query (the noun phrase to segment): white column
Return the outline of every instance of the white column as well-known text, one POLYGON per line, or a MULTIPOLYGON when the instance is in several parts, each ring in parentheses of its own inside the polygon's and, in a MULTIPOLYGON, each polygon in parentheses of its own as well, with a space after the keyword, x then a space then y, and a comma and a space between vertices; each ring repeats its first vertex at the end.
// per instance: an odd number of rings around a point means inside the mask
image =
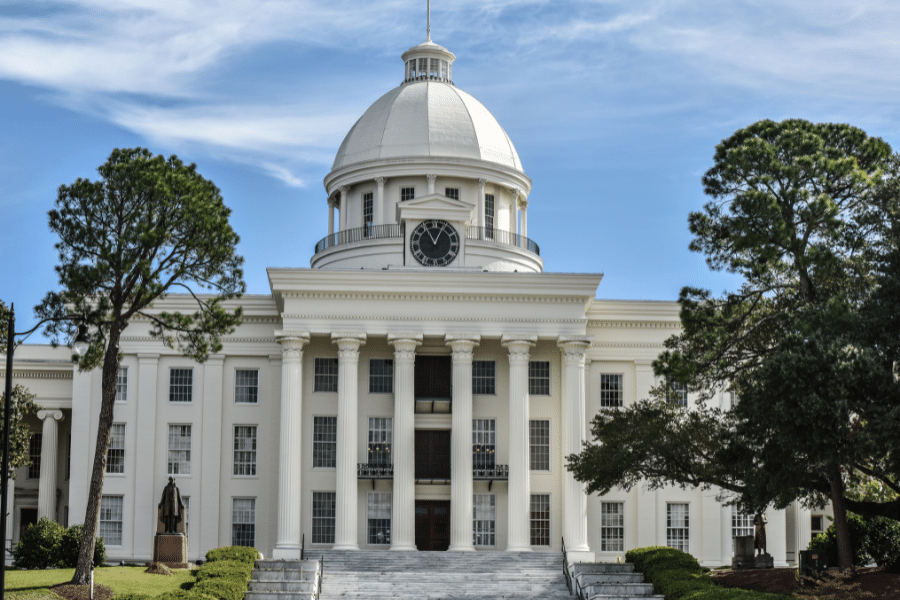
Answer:
POLYGON ((42 421, 41 460, 39 477, 38 504, 38 519, 45 517, 56 522, 56 497, 58 442, 58 421, 62 420, 64 414, 59 410, 45 410, 37 411, 38 418, 42 421))
MULTIPOLYGON (((565 397, 562 403, 563 439, 564 456, 581 453, 582 444, 586 439, 585 371, 585 356, 593 338, 589 336, 560 336, 557 342, 562 354, 565 397)), ((576 480, 570 471, 563 469, 563 531, 567 552, 576 561, 593 561, 593 555, 590 551, 587 534, 587 498, 584 485, 576 480)))
POLYGON ((365 333, 332 333, 332 340, 338 347, 338 398, 336 476, 336 528, 334 549, 351 550, 358 550, 357 524, 358 520, 357 504, 358 486, 357 472, 358 454, 357 442, 358 394, 358 369, 359 347, 365 343, 366 337, 365 333))
POLYGON ((274 559, 298 560, 300 555, 302 525, 301 516, 302 426, 302 362, 303 348, 309 341, 309 333, 296 331, 277 331, 275 336, 282 346, 281 392, 279 422, 280 426, 276 542, 272 555, 274 559))
POLYGON ((423 334, 388 334, 388 343, 394 345, 394 403, 393 448, 392 541, 391 550, 416 550, 415 541, 415 422, 414 377, 415 350, 422 342, 423 334))
POLYGON ((374 203, 374 225, 380 225, 384 224, 384 186, 386 179, 383 177, 375 177, 377 188, 374 203))
MULTIPOLYGON (((164 419, 161 424, 157 424, 157 397, 159 378, 159 353, 138 353, 136 422, 141 425, 134 428, 134 444, 129 444, 129 448, 140 449, 141 457, 157 457, 157 427, 166 428, 164 419)), ((156 533, 158 493, 163 489, 163 481, 167 481, 165 461, 154 465, 141 477, 134 477, 134 510, 133 535, 135 556, 151 558, 153 554, 153 537, 156 533)), ((73 457, 80 455, 81 445, 75 445, 74 440, 78 438, 73 436, 73 457)), ((73 431, 79 428, 75 421, 79 413, 77 405, 73 411, 73 431)), ((69 484, 77 479, 73 467, 83 461, 72 460, 73 469, 69 484)), ((82 508, 75 518, 80 519, 86 508, 82 508)), ((70 515, 72 511, 72 503, 70 498, 70 515)), ((168 382, 168 372, 164 376, 168 382)), ((140 458, 136 457, 139 465, 140 458)))
POLYGON ((452 369, 451 474, 451 535, 449 551, 474 551, 473 542, 473 492, 472 419, 473 415, 472 376, 473 349, 480 343, 480 334, 448 334, 445 339, 446 343, 452 350, 452 369))
POLYGON ((334 219, 335 203, 333 199, 329 198, 328 201, 328 235, 330 236, 334 234, 334 219))
POLYGON ((202 370, 203 384, 202 421, 198 424, 201 431, 200 439, 202 443, 201 462, 202 484, 194 495, 196 504, 201 509, 190 515, 195 527, 194 532, 188 542, 191 550, 199 552, 200 548, 218 548, 219 536, 218 527, 221 501, 223 496, 220 476, 223 457, 222 449, 223 423, 222 417, 224 398, 223 390, 224 370, 224 354, 209 355, 202 370))
POLYGON ((510 234, 514 234, 518 233, 517 210, 517 206, 519 191, 516 187, 510 190, 511 195, 511 199, 509 207, 510 234))
POLYGON ((527 228, 527 212, 528 202, 526 198, 522 197, 519 201, 519 207, 521 211, 521 235, 525 237, 528 235, 527 228))
POLYGON ((509 457, 508 504, 508 528, 507 551, 531 551, 530 536, 530 491, 528 367, 530 355, 530 348, 538 341, 536 336, 504 336, 500 342, 509 350, 509 457))
POLYGON ((348 226, 349 191, 349 186, 341 186, 339 189, 341 194, 340 201, 339 217, 340 229, 342 231, 346 230, 348 226))
POLYGON ((428 183, 427 190, 428 195, 435 194, 435 186, 436 174, 428 174, 426 175, 428 183))
MULTIPOLYGON (((632 493, 636 494, 636 506, 634 528, 637 533, 637 547, 644 547, 665 544, 665 505, 660 506, 657 490, 650 490, 645 486, 639 486, 634 487, 632 493)), ((654 383, 654 377, 652 367, 652 360, 634 360, 635 372, 635 392, 633 397, 625 400, 626 406, 635 402, 640 399, 649 397, 649 392, 654 383)))
POLYGON ((476 180, 478 188, 477 213, 475 223, 478 227, 485 227, 485 193, 484 189, 487 181, 486 179, 481 178, 476 180))

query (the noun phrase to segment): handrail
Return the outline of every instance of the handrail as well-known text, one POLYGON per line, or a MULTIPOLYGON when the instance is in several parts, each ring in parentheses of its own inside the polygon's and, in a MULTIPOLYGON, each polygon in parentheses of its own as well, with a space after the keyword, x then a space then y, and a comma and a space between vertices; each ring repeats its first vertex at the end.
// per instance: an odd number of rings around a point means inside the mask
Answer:
POLYGON ((306 533, 302 534, 301 543, 301 555, 300 559, 301 561, 305 560, 305 534, 306 533))
POLYGON ((473 479, 488 479, 497 480, 508 479, 509 475, 509 469, 508 465, 495 464, 491 467, 477 467, 473 468, 473 479))
POLYGON ((467 239, 474 240, 490 241, 498 243, 510 245, 525 249, 540 256, 540 250, 538 244, 532 240, 524 236, 506 230, 476 226, 469 226, 467 229, 467 239))
POLYGON ((561 538, 562 544, 563 566, 563 572, 566 582, 567 587, 570 592, 570 596, 574 593, 571 576, 569 572, 568 565, 567 555, 565 547, 564 537, 561 538))
POLYGON ((393 464, 389 463, 357 463, 357 476, 361 479, 389 479, 393 477, 393 464))
MULTIPOLYGON (((323 238, 316 243, 314 253, 316 254, 334 246, 367 240, 378 239, 403 238, 404 234, 400 224, 384 224, 382 225, 372 225, 335 232, 323 238)), ((538 244, 525 236, 501 229, 480 227, 481 226, 467 226, 466 231, 466 239, 484 241, 514 246, 527 250, 540 256, 540 249, 538 244)))
POLYGON ((316 596, 317 600, 321 595, 322 582, 324 575, 324 554, 320 558, 319 570, 320 569, 317 588, 316 596))
POLYGON ((316 244, 315 249, 316 254, 328 248, 339 245, 354 242, 371 239, 399 238, 403 237, 401 230, 400 224, 384 224, 382 225, 369 225, 362 227, 340 231, 334 233, 324 237, 316 244))

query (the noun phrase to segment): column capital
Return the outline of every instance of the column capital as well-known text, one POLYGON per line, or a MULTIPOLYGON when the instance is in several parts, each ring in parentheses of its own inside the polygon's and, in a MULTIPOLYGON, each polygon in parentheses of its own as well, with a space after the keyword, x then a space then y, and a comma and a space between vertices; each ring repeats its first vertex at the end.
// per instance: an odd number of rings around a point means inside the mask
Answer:
POLYGON ((303 347, 309 342, 310 336, 308 332, 283 330, 275 332, 276 341, 282 345, 282 357, 286 358, 291 357, 299 358, 301 356, 303 347))
POLYGON ((467 362, 471 362, 474 348, 479 345, 481 336, 478 334, 447 334, 445 337, 445 344, 451 347, 452 351, 452 356, 454 361, 463 360, 467 362))
POLYGON ((383 186, 386 181, 386 177, 378 176, 380 177, 375 177, 374 180, 378 185, 383 186))
POLYGON ((336 198, 333 196, 329 196, 327 199, 327 204, 330 208, 334 208, 338 203, 336 198))
POLYGON ((347 185, 342 185, 337 189, 341 192, 342 196, 349 192, 351 186, 347 185))
POLYGON ((339 350, 339 357, 345 358, 358 356, 359 347, 365 344, 367 337, 365 333, 355 332, 336 332, 332 334, 332 342, 338 346, 339 350))
POLYGON ((528 205, 528 201, 526 197, 521 195, 518 199, 518 207, 521 209, 527 209, 528 205))
POLYGON ((395 358, 401 359, 414 360, 416 348, 422 344, 423 338, 423 333, 396 333, 387 335, 387 340, 389 344, 394 346, 395 352, 395 358))
POLYGON ((37 412, 37 417, 42 421, 49 419, 53 419, 57 421, 63 420, 64 416, 61 410, 55 409, 42 409, 37 412))
POLYGON ((566 335, 557 337, 557 345, 564 354, 568 355, 577 354, 582 356, 586 353, 587 349, 591 347, 593 340, 593 336, 569 335, 566 335))
POLYGON ((221 366, 224 364, 225 354, 212 354, 207 357, 207 359, 204 364, 211 366, 221 366))
POLYGON ((137 353, 139 364, 146 364, 157 363, 160 357, 160 353, 137 353))
POLYGON ((480 178, 476 179, 476 182, 479 187, 483 188, 487 182, 487 179, 483 178, 480 178))
POLYGON ((530 348, 536 344, 537 340, 537 335, 527 336, 502 335, 501 340, 501 344, 509 350, 509 362, 527 362, 530 357, 530 348))
POLYGON ((426 176, 429 183, 430 184, 434 184, 437 176, 436 174, 427 174, 426 176))
POLYGON ((513 188, 509 188, 509 192, 510 192, 514 201, 518 201, 517 200, 521 194, 521 190, 520 189, 516 187, 511 187, 513 188))

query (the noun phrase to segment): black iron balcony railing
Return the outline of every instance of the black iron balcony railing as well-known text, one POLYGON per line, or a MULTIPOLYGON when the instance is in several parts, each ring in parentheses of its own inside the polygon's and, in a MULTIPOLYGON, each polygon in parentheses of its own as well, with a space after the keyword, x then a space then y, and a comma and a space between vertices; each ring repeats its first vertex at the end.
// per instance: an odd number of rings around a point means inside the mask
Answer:
POLYGON ((489 228, 474 226, 467 227, 467 239, 489 241, 497 243, 510 245, 525 249, 535 254, 540 255, 538 244, 532 240, 524 236, 499 229, 489 228))
MULTIPOLYGON (((315 246, 315 254, 332 247, 353 242, 376 239, 403 238, 404 232, 399 224, 387 224, 383 225, 373 225, 340 231, 322 238, 315 246)), ((470 226, 466 228, 467 239, 485 241, 514 246, 527 250, 540 256, 539 245, 527 237, 499 229, 470 226)))
POLYGON ((402 238, 403 234, 400 224, 387 224, 383 225, 373 225, 340 231, 325 237, 318 242, 315 247, 315 253, 318 253, 326 249, 331 247, 348 243, 371 239, 398 238, 402 238))
POLYGON ((393 464, 371 463, 358 463, 357 471, 359 479, 393 479, 393 464))
POLYGON ((509 477, 509 469, 508 465, 494 465, 491 467, 485 467, 481 468, 477 467, 473 469, 473 479, 480 480, 507 480, 509 477))

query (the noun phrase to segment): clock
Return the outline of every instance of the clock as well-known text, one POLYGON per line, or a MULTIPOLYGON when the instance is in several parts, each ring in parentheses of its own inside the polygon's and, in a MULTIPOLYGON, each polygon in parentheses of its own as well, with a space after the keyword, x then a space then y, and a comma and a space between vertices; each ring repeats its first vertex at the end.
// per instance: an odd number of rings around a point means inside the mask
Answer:
POLYGON ((428 220, 420 223, 412 232, 410 238, 410 249, 413 255, 419 263, 425 266, 445 266, 451 263, 458 254, 460 246, 459 234, 454 227, 444 220, 428 220))

